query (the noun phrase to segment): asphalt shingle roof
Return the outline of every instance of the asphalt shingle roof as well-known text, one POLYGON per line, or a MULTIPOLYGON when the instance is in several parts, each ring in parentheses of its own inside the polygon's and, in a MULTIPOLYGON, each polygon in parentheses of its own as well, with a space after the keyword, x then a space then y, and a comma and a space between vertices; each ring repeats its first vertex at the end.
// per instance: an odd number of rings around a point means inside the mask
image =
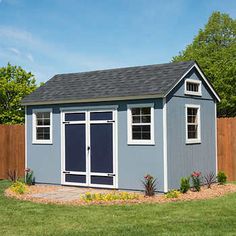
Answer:
POLYGON ((193 61, 188 61, 184 62, 171 63, 152 65, 132 67, 84 72, 79 73, 59 74, 54 76, 42 86, 26 97, 22 100, 22 104, 38 104, 47 102, 48 103, 59 103, 67 101, 75 101, 90 99, 96 99, 126 97, 151 95, 164 96, 193 64, 196 63, 193 61))

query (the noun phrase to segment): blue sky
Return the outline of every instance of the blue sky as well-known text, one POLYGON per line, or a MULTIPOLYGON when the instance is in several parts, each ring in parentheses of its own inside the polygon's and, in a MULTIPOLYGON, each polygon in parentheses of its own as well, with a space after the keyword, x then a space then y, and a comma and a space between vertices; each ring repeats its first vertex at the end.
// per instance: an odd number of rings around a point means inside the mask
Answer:
POLYGON ((216 0, 212 1, 202 0, 104 0, 0 0, 0 66, 4 66, 9 62, 20 66, 36 75, 37 82, 45 81, 57 73, 77 72, 90 70, 169 62, 173 56, 190 44, 200 28, 204 27, 209 17, 213 11, 219 11, 230 14, 231 17, 236 18, 236 0, 216 0))

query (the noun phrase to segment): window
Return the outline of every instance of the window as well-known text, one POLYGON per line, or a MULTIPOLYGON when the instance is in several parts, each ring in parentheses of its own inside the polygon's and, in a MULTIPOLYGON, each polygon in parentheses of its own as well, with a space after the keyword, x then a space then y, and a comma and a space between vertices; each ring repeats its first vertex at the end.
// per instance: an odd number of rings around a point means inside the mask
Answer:
POLYGON ((142 104, 144 105, 129 105, 128 108, 128 144, 154 144, 154 108, 153 104, 146 104, 148 105, 142 104))
POLYGON ((185 82, 185 94, 192 95, 202 96, 201 95, 201 81, 189 79, 186 79, 185 82))
POLYGON ((33 110, 33 143, 41 143, 43 144, 52 143, 52 111, 51 109, 43 110, 45 109, 41 109, 37 110, 33 110))
POLYGON ((186 143, 199 143, 201 142, 200 131, 200 106, 198 105, 186 105, 186 143))

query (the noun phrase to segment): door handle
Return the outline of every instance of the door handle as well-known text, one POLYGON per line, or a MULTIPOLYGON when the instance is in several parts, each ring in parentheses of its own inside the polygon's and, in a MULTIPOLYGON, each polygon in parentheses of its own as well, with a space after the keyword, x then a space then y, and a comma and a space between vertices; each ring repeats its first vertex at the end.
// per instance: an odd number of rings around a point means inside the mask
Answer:
POLYGON ((110 173, 106 175, 109 177, 114 177, 116 175, 114 174, 110 174, 110 173))
POLYGON ((63 171, 63 173, 68 174, 70 174, 70 171, 63 171))
POLYGON ((90 146, 88 146, 87 149, 87 151, 90 151, 90 146))

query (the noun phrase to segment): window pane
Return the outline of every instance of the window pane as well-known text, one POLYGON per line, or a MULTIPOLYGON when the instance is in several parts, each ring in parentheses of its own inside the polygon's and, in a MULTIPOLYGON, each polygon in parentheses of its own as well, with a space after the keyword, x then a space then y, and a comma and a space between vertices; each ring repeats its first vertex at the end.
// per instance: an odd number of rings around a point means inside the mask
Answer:
POLYGON ((36 123, 38 126, 43 125, 50 125, 50 112, 37 112, 36 115, 36 123))
POLYGON ((151 111, 151 108, 149 107, 144 107, 146 108, 142 108, 141 113, 141 114, 146 115, 150 115, 151 111))
POLYGON ((148 116, 142 116, 142 123, 150 123, 151 121, 151 116, 150 115, 148 116))
POLYGON ((132 138, 134 139, 138 139, 141 140, 139 139, 143 140, 142 139, 146 140, 150 140, 150 135, 151 137, 150 130, 150 125, 133 125, 132 128, 132 138))
POLYGON ((132 115, 140 115, 140 108, 132 108, 131 111, 132 111, 132 115))
POLYGON ((197 139, 198 137, 198 125, 188 125, 188 138, 191 139, 197 139))
POLYGON ((132 122, 135 123, 141 123, 141 117, 136 115, 134 116, 132 116, 132 122))
POLYGON ((48 127, 37 127, 36 130, 36 136, 37 140, 49 140, 50 138, 50 128, 48 127))
POLYGON ((188 108, 187 113, 188 111, 187 116, 188 123, 193 123, 197 124, 198 120, 197 121, 197 116, 198 108, 188 108))

